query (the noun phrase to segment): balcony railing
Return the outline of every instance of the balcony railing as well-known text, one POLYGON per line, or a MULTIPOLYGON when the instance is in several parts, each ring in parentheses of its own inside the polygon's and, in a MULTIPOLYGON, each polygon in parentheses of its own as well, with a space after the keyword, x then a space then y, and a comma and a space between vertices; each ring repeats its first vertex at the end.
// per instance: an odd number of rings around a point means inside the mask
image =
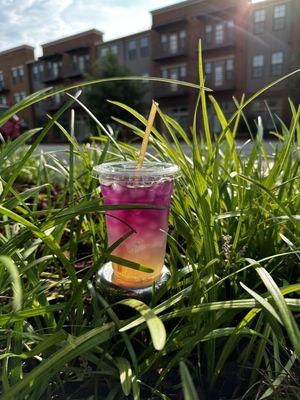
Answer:
POLYGON ((159 46, 157 49, 154 49, 153 56, 154 60, 158 60, 163 59, 177 57, 182 56, 186 56, 187 54, 187 48, 186 44, 180 46, 176 49, 171 49, 168 47, 159 46))
POLYGON ((48 70, 44 71, 42 79, 42 81, 46 83, 46 82, 50 82, 57 81, 63 79, 63 73, 62 68, 60 68, 56 70, 48 70))
POLYGON ((216 91, 235 90, 236 86, 235 80, 233 79, 223 81, 223 83, 221 84, 216 85, 214 81, 213 80, 206 77, 205 82, 205 86, 216 91))
POLYGON ((84 66, 84 68, 77 66, 72 66, 66 69, 64 73, 64 77, 66 78, 70 78, 81 77, 87 73, 90 69, 90 64, 88 63, 87 62, 84 66))
POLYGON ((5 92, 9 91, 8 87, 6 86, 4 82, 0 82, 0 94, 1 92, 5 92))
POLYGON ((203 43, 203 50, 206 51, 211 50, 224 48, 228 47, 232 47, 236 46, 236 40, 234 36, 230 37, 228 37, 221 43, 217 43, 214 41, 208 43, 208 42, 204 40, 203 43))
POLYGON ((153 89, 154 97, 158 98, 175 97, 184 96, 188 95, 188 88, 184 86, 177 84, 170 84, 166 83, 164 84, 158 84, 153 85, 153 89))

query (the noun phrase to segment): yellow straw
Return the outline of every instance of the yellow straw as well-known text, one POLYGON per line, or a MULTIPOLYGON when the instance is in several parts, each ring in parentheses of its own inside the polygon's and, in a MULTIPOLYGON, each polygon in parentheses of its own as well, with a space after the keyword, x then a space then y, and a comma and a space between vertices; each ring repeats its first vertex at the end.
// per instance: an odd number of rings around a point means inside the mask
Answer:
POLYGON ((147 123, 144 136, 140 150, 139 157, 137 165, 137 169, 138 169, 142 168, 146 152, 150 134, 151 132, 155 117, 157 111, 158 103, 156 103, 153 99, 152 104, 152 106, 150 112, 147 123))

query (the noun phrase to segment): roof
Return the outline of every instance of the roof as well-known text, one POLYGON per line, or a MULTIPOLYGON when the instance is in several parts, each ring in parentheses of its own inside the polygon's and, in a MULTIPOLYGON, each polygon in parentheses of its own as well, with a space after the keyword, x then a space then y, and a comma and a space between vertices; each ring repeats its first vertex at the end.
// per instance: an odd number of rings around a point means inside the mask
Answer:
POLYGON ((92 29, 90 30, 78 33, 73 35, 58 39, 54 41, 45 43, 41 45, 43 48, 46 47, 62 43, 78 38, 86 36, 90 34, 95 34, 100 36, 101 37, 103 36, 103 32, 96 29, 92 29))
POLYGON ((97 42, 96 45, 101 45, 106 46, 104 45, 109 44, 123 40, 126 40, 130 38, 135 37, 142 35, 148 34, 152 33, 151 32, 150 28, 149 30, 146 30, 139 32, 117 38, 106 41, 101 42, 97 42))
POLYGON ((14 52, 24 49, 24 50, 26 49, 33 50, 34 52, 34 47, 27 45, 23 44, 25 45, 22 45, 12 48, 5 50, 1 52, 0 51, 0 56, 13 52, 14 52))
POLYGON ((165 12, 170 11, 175 9, 179 9, 190 5, 197 4, 208 0, 187 0, 171 5, 167 6, 151 11, 152 16, 153 15, 158 14, 162 12, 165 12))

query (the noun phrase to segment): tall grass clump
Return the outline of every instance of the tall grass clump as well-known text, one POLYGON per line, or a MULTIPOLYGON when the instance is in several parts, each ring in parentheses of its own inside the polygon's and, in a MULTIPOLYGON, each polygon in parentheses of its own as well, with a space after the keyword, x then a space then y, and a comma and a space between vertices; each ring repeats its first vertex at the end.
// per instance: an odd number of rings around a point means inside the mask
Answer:
MULTIPOLYGON (((172 274, 167 286, 154 294, 151 303, 146 305, 135 298, 109 304, 94 284, 95 273, 108 260, 115 245, 107 246, 103 213, 106 209, 99 194, 97 182, 90 177, 93 165, 108 161, 137 160, 138 151, 131 142, 118 141, 110 128, 102 125, 85 106, 79 92, 70 94, 64 106, 52 116, 44 127, 26 132, 15 141, 1 145, 0 160, 0 293, 1 399, 170 399, 177 398, 194 399, 297 399, 300 395, 299 368, 300 344, 299 316, 300 306, 300 277, 299 270, 300 248, 300 187, 299 183, 300 107, 290 102, 291 118, 289 125, 273 126, 277 140, 270 153, 263 139, 264 121, 258 118, 256 137, 244 143, 242 149, 236 139, 240 125, 245 122, 247 105, 276 82, 263 89, 250 99, 235 99, 236 111, 228 121, 210 90, 206 90, 200 55, 199 84, 176 82, 193 88, 199 92, 193 125, 188 133, 173 119, 159 109, 161 129, 153 128, 150 139, 152 150, 146 158, 176 163, 181 168, 182 176, 177 182, 172 201, 166 263, 172 274), (76 114, 72 111, 69 132, 60 123, 60 117, 71 109, 75 102, 86 111, 97 127, 98 133, 89 145, 78 145, 74 128, 76 114), (35 151, 54 125, 69 142, 69 151, 63 156, 35 151), (221 126, 219 136, 212 132, 207 110, 209 105, 213 107, 221 126), (30 138, 32 144, 24 146, 30 138)), ((112 107, 121 107, 136 119, 136 125, 120 119, 115 121, 131 131, 133 136, 142 137, 147 120, 141 114, 113 98, 112 107)), ((45 90, 28 97, 1 117, 0 124, 11 115, 58 92, 45 90)), ((175 81, 153 78, 170 84, 175 81)), ((69 92, 74 86, 63 90, 69 92)), ((140 267, 129 263, 129 267, 140 267)))

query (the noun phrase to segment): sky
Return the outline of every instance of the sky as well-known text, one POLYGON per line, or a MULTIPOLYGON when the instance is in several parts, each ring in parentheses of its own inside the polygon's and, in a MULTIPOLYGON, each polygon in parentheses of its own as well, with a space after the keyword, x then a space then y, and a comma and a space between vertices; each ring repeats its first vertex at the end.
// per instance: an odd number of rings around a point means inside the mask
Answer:
POLYGON ((182 1, 183 0, 0 0, 0 51, 24 44, 35 46, 37 56, 41 55, 40 44, 51 41, 83 31, 94 28, 104 32, 104 40, 108 40, 151 28, 151 22, 150 11, 159 8, 182 1))

